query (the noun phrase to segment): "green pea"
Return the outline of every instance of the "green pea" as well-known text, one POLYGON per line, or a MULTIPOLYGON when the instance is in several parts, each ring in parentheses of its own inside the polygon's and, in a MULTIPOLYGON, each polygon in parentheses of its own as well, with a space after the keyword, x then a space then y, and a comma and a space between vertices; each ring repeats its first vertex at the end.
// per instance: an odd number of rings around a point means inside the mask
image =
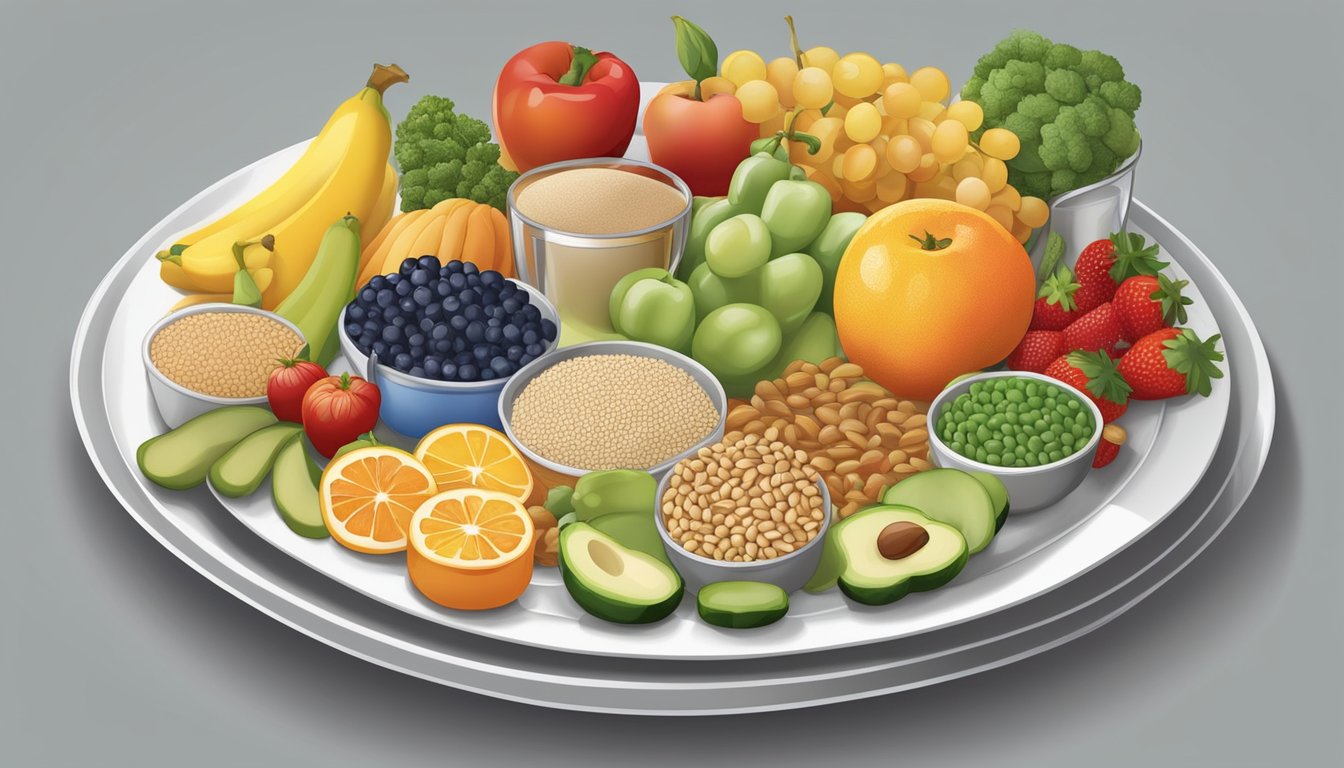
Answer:
POLYGON ((1039 463, 1035 454, 1029 454, 1022 459, 1026 466, 1032 466, 1030 467, 1038 466, 1039 463))
POLYGON ((1082 407, 1080 402, 1075 398, 1070 398, 1067 403, 1067 407, 1072 411, 1076 411, 1081 410, 1082 407))
POLYGON ((1038 396, 1033 395, 1028 397, 1027 404, 1034 409, 1040 409, 1044 402, 1042 398, 1038 396))
POLYGON ((975 460, 982 463, 986 462, 987 456, 988 458, 988 453, 982 448, 975 448, 975 460))
POLYGON ((1033 435, 1028 440, 1026 446, 1032 452, 1039 452, 1044 447, 1044 443, 1040 437, 1033 435))
POLYGON ((1067 446, 1071 446, 1075 443, 1075 438, 1073 434, 1068 432, 1066 432, 1060 435, 1060 441, 1063 445, 1067 446))
POLYGON ((1004 400, 1004 395, 1002 391, 996 390, 991 393, 991 402, 996 405, 1002 403, 1004 400))
POLYGON ((1029 380, 1026 385, 1025 392, 1029 399, 1038 395, 1040 390, 1039 384, 1034 380, 1029 380))
POLYGON ((987 454, 986 463, 994 465, 1000 465, 1001 462, 1000 455, 997 453, 992 452, 987 454))
POLYGON ((984 443, 984 446, 987 450, 997 454, 1002 452, 1005 446, 1003 441, 991 438, 984 443))
POLYGON ((1025 398, 1024 394, 1019 389, 1011 389, 1006 392, 1005 396, 1008 402, 1016 404, 1024 402, 1025 398))
POLYGON ((1052 461, 1057 461, 1062 460, 1063 456, 1062 452, 1058 450, 1049 451, 1048 455, 1052 461))
POLYGON ((992 436, 992 432, 983 424, 978 426, 975 432, 976 436, 981 442, 989 440, 992 436))
POLYGON ((1013 451, 1014 455, 1020 458, 1027 456, 1027 449, 1025 445, 1020 443, 1014 446, 1013 451))
POLYGON ((1023 467, 1027 466, 1026 462, 1022 458, 1018 458, 1013 460, 1012 465, 1015 467, 1023 467))
POLYGON ((953 441, 948 444, 952 451, 964 455, 965 447, 961 441, 953 441))
POLYGON ((1017 447, 1017 440, 1013 435, 1007 434, 1002 439, 1003 446, 1006 450, 1011 451, 1017 447))

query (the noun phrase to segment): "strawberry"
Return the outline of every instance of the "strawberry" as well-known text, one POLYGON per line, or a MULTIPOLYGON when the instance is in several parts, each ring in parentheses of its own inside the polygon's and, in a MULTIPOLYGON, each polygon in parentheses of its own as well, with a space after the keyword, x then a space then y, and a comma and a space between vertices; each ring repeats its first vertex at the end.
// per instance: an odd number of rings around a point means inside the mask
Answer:
POLYGON ((1086 396, 1098 406, 1103 418, 1103 423, 1109 423, 1119 418, 1127 409, 1130 387, 1118 373, 1111 357, 1105 351, 1075 351, 1058 358, 1045 369, 1045 375, 1068 384, 1086 396))
POLYGON ((1134 233, 1113 233, 1109 238, 1092 242, 1081 252, 1074 265, 1074 271, 1080 287, 1073 296, 1079 311, 1085 314, 1113 297, 1120 282, 1134 275, 1154 275, 1170 264, 1156 260, 1160 248, 1156 245, 1147 245, 1143 237, 1134 233))
POLYGON ((1029 329, 1057 331, 1062 330, 1078 317, 1076 304, 1072 295, 1080 288, 1068 266, 1060 266, 1057 271, 1045 280, 1040 287, 1034 307, 1029 329))
POLYGON ((1065 342, 1069 350, 1097 351, 1102 349, 1114 355, 1117 346, 1124 338, 1124 330, 1112 304, 1105 302, 1080 317, 1064 329, 1065 342))
POLYGON ((1117 424, 1106 424, 1103 428, 1096 450, 1093 463, 1093 468, 1101 468, 1107 466, 1116 458, 1120 449, 1127 440, 1127 433, 1125 429, 1117 424))
POLYGON ((1164 273, 1156 276, 1138 275, 1128 278, 1120 284, 1111 302, 1125 332, 1125 338, 1132 342, 1162 328, 1175 326, 1187 322, 1186 306, 1192 303, 1191 299, 1182 295, 1181 289, 1188 285, 1188 280, 1171 280, 1164 273))
POLYGON ((1050 363, 1070 350, 1065 344, 1064 332, 1054 330, 1029 330, 1007 360, 1007 367, 1012 370, 1042 373, 1050 363))
POLYGON ((1163 328, 1139 339, 1121 358, 1116 368, 1132 390, 1132 398, 1143 400, 1154 400, 1196 393, 1206 397, 1211 393, 1211 379, 1222 378, 1223 374, 1216 364, 1226 358, 1215 347, 1221 335, 1215 335, 1203 341, 1189 328, 1163 328))

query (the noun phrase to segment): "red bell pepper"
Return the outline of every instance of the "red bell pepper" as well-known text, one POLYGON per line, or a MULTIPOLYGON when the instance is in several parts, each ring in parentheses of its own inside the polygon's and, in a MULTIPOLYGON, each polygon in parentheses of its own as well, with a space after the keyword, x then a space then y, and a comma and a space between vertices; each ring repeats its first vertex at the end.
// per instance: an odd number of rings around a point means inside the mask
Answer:
POLYGON ((592 51, 562 41, 543 42, 519 52, 506 63, 497 81, 493 101, 493 119, 503 153, 520 172, 549 163, 578 158, 623 156, 634 132, 640 100, 638 79, 629 65, 610 53, 592 51))

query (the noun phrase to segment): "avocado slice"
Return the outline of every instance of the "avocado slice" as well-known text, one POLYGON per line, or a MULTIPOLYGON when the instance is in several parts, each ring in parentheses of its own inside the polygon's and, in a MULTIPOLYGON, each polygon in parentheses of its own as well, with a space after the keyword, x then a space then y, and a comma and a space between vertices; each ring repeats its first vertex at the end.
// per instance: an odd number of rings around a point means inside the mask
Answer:
POLYGON ((836 529, 833 527, 828 529, 822 543, 822 552, 818 566, 809 580, 803 587, 804 591, 813 594, 823 593, 833 589, 836 585, 843 566, 843 561, 838 548, 834 534, 836 529))
POLYGON ((910 593, 935 589, 951 581, 963 568, 969 557, 967 543, 956 527, 930 519, 913 508, 894 505, 884 505, 861 510, 837 524, 833 530, 844 565, 838 581, 841 591, 852 600, 869 605, 885 605, 900 599, 910 593), (884 554, 880 541, 885 538, 887 531, 913 525, 922 528, 928 538, 911 551, 884 554), (892 560, 890 554, 904 555, 892 560))
POLYGON ((991 500, 995 506, 996 512, 995 535, 1002 528, 1008 516, 1010 507, 1008 491, 1003 482, 996 476, 990 473, 981 471, 970 471, 967 473, 980 482, 990 496, 991 500))
POLYGON ((572 598, 587 612, 601 619, 615 623, 636 624, 656 622, 671 614, 680 603, 684 589, 681 577, 674 569, 649 555, 623 546, 588 523, 576 522, 561 528, 559 544, 559 566, 563 580, 572 598))
POLYGON ((240 440, 259 429, 276 423, 276 417, 266 408, 255 406, 225 406, 202 414, 168 432, 145 441, 137 448, 136 459, 141 472, 156 485, 175 490, 194 488, 204 482, 212 465, 240 440))
POLYGON ((712 625, 728 628, 755 628, 774 623, 787 614, 789 603, 788 594, 777 585, 756 581, 724 581, 706 585, 697 594, 698 612, 702 619, 712 625))
POLYGON ((277 455, 288 440, 303 430, 301 425, 288 422, 280 422, 255 431, 236 444, 211 466, 209 474, 210 483, 217 491, 227 497, 237 498, 249 495, 257 489, 270 471, 277 455))
POLYGON ((906 478, 887 489, 883 496, 883 504, 909 506, 934 520, 952 525, 962 534, 972 555, 989 545, 996 531, 996 507, 984 485, 962 470, 944 468, 927 470, 906 478))
POLYGON ((647 512, 619 512, 602 515, 586 522, 591 526, 607 535, 623 546, 650 555, 670 566, 672 565, 656 527, 657 525, 651 513, 647 512))
POLYGON ((275 505, 285 523, 299 535, 311 538, 324 538, 329 535, 322 516, 318 498, 321 470, 308 455, 302 435, 296 434, 283 444, 274 462, 272 477, 272 494, 275 505))

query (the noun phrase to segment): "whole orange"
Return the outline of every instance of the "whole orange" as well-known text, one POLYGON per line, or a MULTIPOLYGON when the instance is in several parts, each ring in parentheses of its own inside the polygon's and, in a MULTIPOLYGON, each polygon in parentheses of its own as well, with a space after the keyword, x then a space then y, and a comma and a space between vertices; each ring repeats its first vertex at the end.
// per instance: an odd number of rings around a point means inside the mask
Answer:
POLYGON ((874 213, 853 237, 838 267, 834 292, 834 316, 841 345, 848 359, 862 367, 867 375, 897 395, 920 400, 931 400, 954 377, 1004 360, 1020 341, 1030 322, 1035 294, 1034 272, 1026 251, 1009 232, 984 212, 948 200, 918 199, 898 203, 874 213))

